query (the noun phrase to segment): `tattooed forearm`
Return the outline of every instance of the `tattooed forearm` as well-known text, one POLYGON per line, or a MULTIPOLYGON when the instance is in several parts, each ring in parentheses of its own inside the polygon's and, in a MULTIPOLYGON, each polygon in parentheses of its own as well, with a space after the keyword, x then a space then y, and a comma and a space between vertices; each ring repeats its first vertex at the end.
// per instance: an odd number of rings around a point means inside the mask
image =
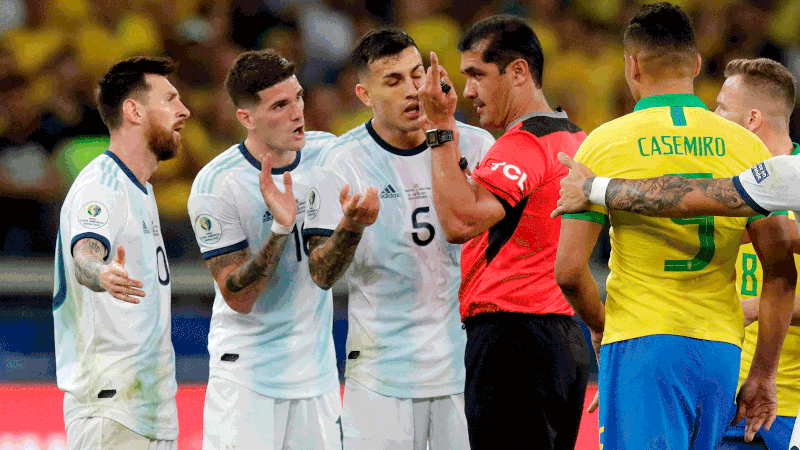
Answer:
POLYGON ((89 238, 78 240, 73 250, 75 264, 76 276, 77 281, 91 290, 95 292, 100 292, 104 291, 100 284, 99 275, 100 271, 105 265, 103 258, 105 254, 105 248, 99 241, 89 238))
POLYGON ((352 261, 362 234, 361 232, 353 232, 339 226, 332 236, 328 237, 314 236, 309 241, 310 254, 309 259, 309 267, 312 278, 319 287, 326 290, 330 289, 347 269, 352 261))
POLYGON ((595 177, 588 177, 584 182, 583 187, 583 191, 585 198, 585 199, 589 199, 591 194, 592 186, 593 183, 595 179, 595 177))
POLYGON ((274 271, 287 240, 289 235, 281 235, 271 234, 255 256, 244 263, 235 270, 226 278, 225 285, 226 289, 232 293, 236 293, 266 278, 274 271))
POLYGON ((735 215, 737 210, 750 209, 735 189, 731 179, 696 179, 672 176, 644 179, 611 179, 606 192, 606 205, 612 209, 628 211, 650 216, 671 217, 679 217, 708 214, 735 215))
POLYGON ((705 194, 708 197, 716 200, 723 205, 731 209, 737 209, 750 208, 735 188, 731 179, 713 179, 711 180, 702 180, 707 182, 705 194))

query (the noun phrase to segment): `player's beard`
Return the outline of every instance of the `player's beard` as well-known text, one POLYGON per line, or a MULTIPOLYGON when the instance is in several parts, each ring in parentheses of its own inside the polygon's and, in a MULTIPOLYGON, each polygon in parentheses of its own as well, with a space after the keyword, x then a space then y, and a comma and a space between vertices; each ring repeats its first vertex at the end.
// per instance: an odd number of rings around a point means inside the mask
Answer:
POLYGON ((148 125, 147 136, 148 147, 152 153, 156 156, 157 161, 164 161, 173 158, 182 149, 180 139, 173 136, 173 129, 167 128, 150 121, 148 125))

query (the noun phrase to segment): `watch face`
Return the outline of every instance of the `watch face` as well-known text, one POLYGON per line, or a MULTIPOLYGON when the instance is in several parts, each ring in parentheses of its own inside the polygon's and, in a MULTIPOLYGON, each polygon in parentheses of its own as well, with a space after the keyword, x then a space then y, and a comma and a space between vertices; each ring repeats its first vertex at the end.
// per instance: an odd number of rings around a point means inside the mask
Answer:
POLYGON ((437 134, 437 130, 433 130, 426 132, 426 143, 430 146, 434 146, 438 144, 439 144, 439 142, 437 134))

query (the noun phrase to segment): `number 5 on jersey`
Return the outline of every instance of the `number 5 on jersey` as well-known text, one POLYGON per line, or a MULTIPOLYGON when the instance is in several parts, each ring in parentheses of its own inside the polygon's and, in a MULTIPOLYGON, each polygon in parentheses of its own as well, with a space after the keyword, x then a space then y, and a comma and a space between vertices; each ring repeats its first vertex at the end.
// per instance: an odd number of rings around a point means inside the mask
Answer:
POLYGON ((419 220, 419 215, 425 213, 425 214, 429 213, 430 209, 429 207, 419 207, 412 212, 411 219, 413 228, 420 230, 427 230, 428 233, 412 232, 413 241, 420 246, 425 246, 431 242, 435 235, 435 228, 430 223, 419 220))

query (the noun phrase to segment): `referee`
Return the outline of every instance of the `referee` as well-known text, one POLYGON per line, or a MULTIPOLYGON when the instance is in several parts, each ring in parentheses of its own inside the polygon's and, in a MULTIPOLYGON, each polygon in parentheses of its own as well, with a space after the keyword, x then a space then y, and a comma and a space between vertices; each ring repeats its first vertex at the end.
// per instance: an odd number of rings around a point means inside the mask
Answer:
POLYGON ((432 148, 434 205, 449 242, 466 243, 462 250, 461 315, 467 329, 465 402, 471 449, 573 449, 576 442, 586 387, 590 353, 579 324, 570 317, 574 314, 555 281, 554 270, 560 223, 548 217, 558 198, 559 181, 568 173, 555 157, 559 151, 573 155, 586 136, 561 110, 550 108, 542 92, 543 51, 533 30, 518 17, 500 15, 477 22, 462 38, 457 49, 462 52, 461 71, 468 76, 464 96, 475 103, 482 127, 506 130, 475 169, 470 182, 459 169, 458 131, 453 117, 458 99, 454 91, 443 92, 440 79, 449 85, 446 72, 439 66, 437 56, 432 53, 427 79, 419 94, 429 121, 428 143, 432 148))

